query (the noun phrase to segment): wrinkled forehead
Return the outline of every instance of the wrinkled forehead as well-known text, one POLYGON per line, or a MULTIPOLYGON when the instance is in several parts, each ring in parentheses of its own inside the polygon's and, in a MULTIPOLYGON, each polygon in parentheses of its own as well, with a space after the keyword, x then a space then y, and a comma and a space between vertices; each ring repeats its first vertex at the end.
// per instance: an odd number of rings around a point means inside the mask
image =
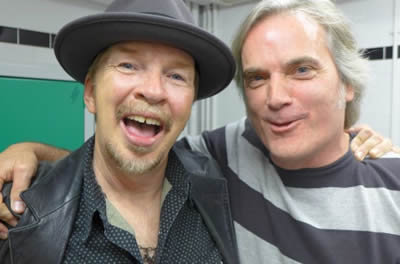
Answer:
POLYGON ((260 58, 264 56, 274 57, 280 60, 289 59, 293 57, 303 56, 318 57, 323 54, 330 53, 325 31, 323 27, 314 19, 302 13, 284 12, 265 17, 261 20, 250 29, 244 41, 241 55, 242 63, 245 63, 248 56, 257 57, 255 54, 259 53, 260 58), (259 52, 263 50, 263 55, 259 52))
POLYGON ((315 19, 304 13, 299 11, 286 11, 284 12, 276 13, 266 16, 262 18, 250 28, 244 40, 244 43, 255 30, 259 36, 268 39, 275 39, 278 37, 283 40, 285 39, 301 38, 311 40, 316 40, 322 37, 325 37, 326 33, 325 30, 315 19))

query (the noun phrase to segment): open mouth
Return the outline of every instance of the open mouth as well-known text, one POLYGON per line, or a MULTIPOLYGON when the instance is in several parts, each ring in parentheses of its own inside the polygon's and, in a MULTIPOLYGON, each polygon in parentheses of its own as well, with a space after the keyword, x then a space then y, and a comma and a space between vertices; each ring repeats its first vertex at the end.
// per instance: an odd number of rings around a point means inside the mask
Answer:
POLYGON ((123 121, 128 132, 129 133, 135 136, 140 137, 147 138, 154 137, 162 131, 163 127, 160 121, 152 118, 147 118, 142 116, 134 115, 130 115, 132 116, 127 116, 123 118, 123 121))

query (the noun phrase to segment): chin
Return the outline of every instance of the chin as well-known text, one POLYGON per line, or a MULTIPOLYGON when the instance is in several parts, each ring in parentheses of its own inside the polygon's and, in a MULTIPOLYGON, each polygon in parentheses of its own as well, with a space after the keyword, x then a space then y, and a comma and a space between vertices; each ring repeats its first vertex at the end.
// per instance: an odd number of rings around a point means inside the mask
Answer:
POLYGON ((128 151, 125 154, 124 151, 118 151, 112 144, 107 144, 106 149, 109 154, 111 158, 117 165, 121 170, 129 174, 143 174, 151 171, 159 166, 165 158, 165 153, 162 151, 155 151, 146 154, 138 153, 133 154, 132 151, 128 151))
POLYGON ((299 145, 298 143, 290 142, 279 141, 277 142, 272 143, 274 144, 269 144, 268 150, 269 148, 270 155, 274 162, 278 160, 283 161, 293 161, 299 159, 300 156, 304 156, 305 151, 301 150, 299 145))

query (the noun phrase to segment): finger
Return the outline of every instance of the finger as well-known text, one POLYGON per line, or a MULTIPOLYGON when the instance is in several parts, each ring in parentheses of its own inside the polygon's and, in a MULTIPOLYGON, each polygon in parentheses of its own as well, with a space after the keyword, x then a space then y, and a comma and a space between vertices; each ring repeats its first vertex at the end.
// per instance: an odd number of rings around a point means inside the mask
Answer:
POLYGON ((3 197, 1 193, 0 194, 0 221, 6 222, 7 223, 12 226, 16 226, 18 222, 18 219, 14 216, 12 214, 9 210, 5 203, 3 201, 3 197))
POLYGON ((367 152, 365 152, 365 145, 364 148, 361 148, 361 147, 364 143, 365 142, 372 136, 372 132, 369 130, 363 130, 357 134, 355 138, 352 139, 350 146, 355 156, 358 160, 362 160, 366 156, 367 152))
MULTIPOLYGON (((362 160, 366 157, 365 156, 369 155, 371 150, 376 146, 382 143, 382 137, 375 135, 369 138, 358 147, 355 154, 357 158, 357 159, 362 160)), ((380 150, 379 149, 375 150, 374 155, 379 155, 380 150)), ((385 144, 382 145, 385 146, 385 144)), ((383 154, 382 152, 381 156, 383 154)))
POLYGON ((389 152, 392 151, 392 142, 390 139, 386 138, 385 137, 382 141, 375 146, 373 146, 369 153, 368 153, 371 158, 376 159, 382 157, 384 154, 389 152))
POLYGON ((368 125, 364 124, 358 124, 356 125, 355 125, 346 130, 346 132, 351 133, 357 134, 358 133, 363 130, 370 130, 370 131, 372 130, 368 125))
POLYGON ((8 229, 5 225, 0 222, 0 239, 4 240, 8 238, 8 229))
POLYGON ((17 222, 17 218, 14 216, 12 214, 9 210, 7 206, 3 203, 1 204, 0 205, 0 220, 7 223, 12 226, 16 226, 17 222))
MULTIPOLYGON (((0 174, 0 197, 2 195, 1 191, 3 190, 4 181, 2 177, 1 176, 0 174)), ((2 201, 2 198, 1 199, 2 201)))
POLYGON ((35 173, 35 169, 33 169, 33 167, 25 165, 26 164, 16 164, 14 168, 14 180, 11 191, 11 206, 13 211, 20 214, 25 210, 26 206, 25 204, 20 197, 20 193, 28 188, 30 184, 31 176, 35 173))
POLYGON ((3 188, 4 183, 8 180, 8 174, 7 176, 5 171, 8 169, 1 167, 0 176, 0 192, 3 188))
POLYGON ((396 153, 400 154, 400 147, 396 146, 392 146, 392 149, 391 150, 396 153))

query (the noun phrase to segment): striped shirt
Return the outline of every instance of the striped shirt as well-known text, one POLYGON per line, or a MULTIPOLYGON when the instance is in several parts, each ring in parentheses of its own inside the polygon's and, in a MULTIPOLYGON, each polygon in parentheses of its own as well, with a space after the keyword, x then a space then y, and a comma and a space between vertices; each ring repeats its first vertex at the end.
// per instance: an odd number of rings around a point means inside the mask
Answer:
POLYGON ((218 161, 227 179, 231 198, 231 203, 241 263, 247 264, 262 263, 363 263, 400 263, 400 156, 390 153, 383 158, 376 160, 368 159, 362 162, 356 161, 350 151, 330 165, 320 168, 293 170, 284 170, 273 165, 269 158, 268 152, 253 130, 248 120, 244 119, 213 131, 205 132, 200 137, 192 137, 185 139, 191 148, 211 155, 218 161))

